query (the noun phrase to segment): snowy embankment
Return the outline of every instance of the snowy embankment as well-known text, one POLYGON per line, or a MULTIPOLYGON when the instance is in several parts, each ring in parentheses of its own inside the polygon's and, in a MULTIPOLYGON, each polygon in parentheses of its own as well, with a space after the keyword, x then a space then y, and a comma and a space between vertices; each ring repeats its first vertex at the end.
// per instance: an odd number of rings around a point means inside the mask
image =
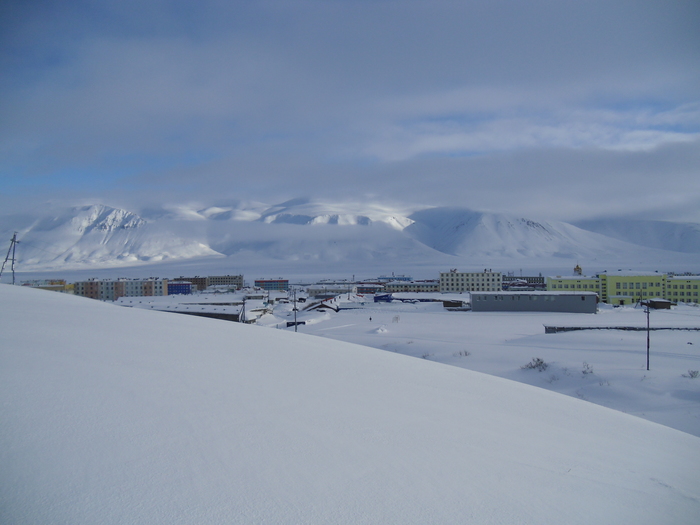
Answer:
POLYGON ((317 324, 310 324, 304 315, 300 320, 308 322, 299 331, 332 339, 345 341, 464 368, 526 383, 596 403, 678 429, 700 437, 700 377, 692 378, 691 374, 700 368, 700 307, 679 305, 671 310, 652 311, 650 318, 651 328, 690 328, 694 330, 659 330, 651 333, 650 370, 646 371, 646 331, 610 330, 589 330, 545 335, 544 326, 621 327, 646 327, 646 317, 642 308, 629 307, 613 308, 601 303, 598 315, 586 314, 543 312, 448 312, 438 303, 407 304, 394 302, 389 304, 367 303, 363 310, 343 310, 317 324), (544 359, 547 369, 521 369, 534 358, 544 359))
POLYGON ((0 418, 0 523, 537 523, 696 523, 700 507, 700 439, 641 419, 530 386, 457 368, 347 343, 240 324, 119 307, 70 296, 0 285, 0 418))

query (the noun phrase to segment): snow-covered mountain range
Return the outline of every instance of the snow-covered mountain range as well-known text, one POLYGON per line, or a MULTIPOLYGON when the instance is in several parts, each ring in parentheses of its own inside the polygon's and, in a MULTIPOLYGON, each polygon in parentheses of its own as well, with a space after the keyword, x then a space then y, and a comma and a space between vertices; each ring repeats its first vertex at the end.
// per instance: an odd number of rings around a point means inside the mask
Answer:
POLYGON ((23 271, 106 268, 218 258, 225 261, 239 260, 298 265, 348 264, 367 265, 380 263, 393 264, 481 265, 504 261, 519 265, 530 262, 548 266, 588 261, 650 261, 686 264, 700 251, 700 224, 620 220, 591 221, 574 224, 550 221, 544 222, 510 215, 440 207, 413 209, 362 203, 325 203, 297 199, 274 205, 241 202, 207 207, 181 205, 132 212, 103 205, 92 205, 60 209, 50 209, 35 215, 2 217, 0 233, 9 239, 14 231, 18 232, 17 264, 23 271))

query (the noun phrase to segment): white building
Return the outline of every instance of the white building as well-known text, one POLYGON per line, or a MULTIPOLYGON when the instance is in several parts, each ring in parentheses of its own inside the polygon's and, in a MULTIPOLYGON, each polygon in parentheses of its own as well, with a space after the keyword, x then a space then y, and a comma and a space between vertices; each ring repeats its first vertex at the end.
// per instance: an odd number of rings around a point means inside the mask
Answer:
POLYGON ((458 272, 455 268, 447 272, 440 272, 439 292, 451 292, 453 293, 479 291, 502 291, 502 276, 501 272, 494 272, 490 269, 486 269, 482 272, 458 272))

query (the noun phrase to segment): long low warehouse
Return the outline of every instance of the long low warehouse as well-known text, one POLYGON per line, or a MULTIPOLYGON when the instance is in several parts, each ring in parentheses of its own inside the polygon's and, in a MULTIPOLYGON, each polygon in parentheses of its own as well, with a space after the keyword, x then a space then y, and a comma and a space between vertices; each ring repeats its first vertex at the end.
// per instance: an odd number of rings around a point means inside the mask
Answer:
POLYGON ((594 292, 479 292, 471 294, 471 304, 473 312, 500 311, 523 311, 589 313, 597 313, 598 295, 594 292))

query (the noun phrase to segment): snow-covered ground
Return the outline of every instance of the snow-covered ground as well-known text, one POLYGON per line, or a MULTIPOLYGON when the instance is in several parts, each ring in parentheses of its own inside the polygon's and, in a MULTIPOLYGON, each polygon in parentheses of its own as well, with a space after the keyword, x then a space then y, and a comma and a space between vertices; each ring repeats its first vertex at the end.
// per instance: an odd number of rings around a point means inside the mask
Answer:
MULTIPOLYGON (((700 505, 700 438, 577 399, 488 375, 343 342, 234 323, 117 306, 49 292, 0 284, 0 523, 91 523, 539 523, 696 523, 700 505)), ((409 313, 376 311, 372 322, 345 313, 334 318, 365 325, 367 334, 390 334, 411 319, 409 313)), ((479 336, 475 334, 458 348, 476 350, 479 336)), ((343 329, 330 321, 312 326, 331 332, 343 329)))
MULTIPOLYGON (((652 330, 650 338, 650 370, 646 371, 646 331, 600 330, 545 334, 544 325, 563 326, 646 326, 646 316, 641 308, 630 307, 614 308, 602 304, 598 314, 549 313, 512 313, 448 312, 438 303, 368 303, 361 309, 319 314, 300 312, 297 319, 308 322, 297 329, 303 332, 332 339, 347 341, 503 377, 576 397, 660 423, 700 437, 700 377, 691 379, 689 371, 700 370, 700 331, 652 330), (548 366, 545 370, 521 369, 534 358, 541 358, 548 366)), ((680 304, 672 310, 651 311, 650 321, 651 327, 683 327, 700 328, 700 308, 680 304)), ((265 316, 259 323, 281 328, 290 317, 288 304, 275 309, 275 316, 265 316)), ((468 295, 444 295, 445 299, 467 299, 468 295)))

